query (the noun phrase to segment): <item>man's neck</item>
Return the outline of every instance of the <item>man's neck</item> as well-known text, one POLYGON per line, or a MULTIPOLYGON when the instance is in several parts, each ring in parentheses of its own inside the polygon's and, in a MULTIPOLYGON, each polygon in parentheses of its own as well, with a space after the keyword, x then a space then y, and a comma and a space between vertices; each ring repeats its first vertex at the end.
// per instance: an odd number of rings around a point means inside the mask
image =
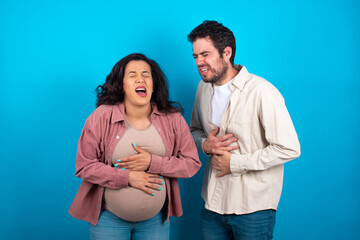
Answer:
POLYGON ((214 83, 215 86, 220 86, 225 84, 232 80, 239 72, 239 70, 235 69, 233 65, 229 66, 229 67, 224 79, 223 79, 218 82, 214 83))

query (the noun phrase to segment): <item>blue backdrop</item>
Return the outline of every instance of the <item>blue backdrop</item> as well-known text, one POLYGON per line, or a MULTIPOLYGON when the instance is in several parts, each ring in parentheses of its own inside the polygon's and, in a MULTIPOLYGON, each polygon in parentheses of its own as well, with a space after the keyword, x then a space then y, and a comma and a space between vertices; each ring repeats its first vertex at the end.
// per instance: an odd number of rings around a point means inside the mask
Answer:
MULTIPOLYGON (((233 31, 237 40, 236 63, 245 65, 250 72, 265 78, 274 84, 284 96, 302 145, 302 154, 300 158, 285 165, 285 171, 283 192, 278 211, 274 238, 278 240, 329 239, 360 239, 360 158, 359 154, 360 134, 360 110, 359 106, 360 74, 360 2, 355 0, 249 1, 144 1, 91 1, 79 0, 47 1, 43 0, 21 1, 10 1, 0 0, 0 7, 0 134, 1 158, 0 239, 88 239, 88 223, 71 218, 67 211, 81 182, 74 174, 77 142, 85 120, 95 108, 95 87, 103 82, 113 66, 119 59, 130 53, 141 52, 158 61, 169 79, 171 99, 179 101, 185 109, 184 117, 189 122, 196 88, 200 79, 192 55, 192 48, 185 36, 205 19, 218 20, 233 31)), ((172 239, 199 239, 199 212, 203 203, 200 194, 204 168, 192 179, 181 179, 180 183, 184 213, 181 218, 172 218, 172 239)), ((204 164, 208 161, 201 155, 204 164)))

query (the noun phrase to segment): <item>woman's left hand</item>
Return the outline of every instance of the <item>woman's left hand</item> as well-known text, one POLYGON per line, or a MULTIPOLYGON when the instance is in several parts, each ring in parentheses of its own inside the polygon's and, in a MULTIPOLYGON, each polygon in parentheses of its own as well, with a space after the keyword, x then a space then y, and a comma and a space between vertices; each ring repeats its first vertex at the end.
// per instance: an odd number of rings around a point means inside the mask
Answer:
POLYGON ((138 152, 138 153, 139 154, 130 156, 131 157, 122 158, 119 160, 121 161, 116 164, 121 168, 125 168, 126 170, 137 171, 147 171, 149 168, 151 161, 151 154, 148 152, 142 149, 135 144, 133 144, 134 149, 138 152))

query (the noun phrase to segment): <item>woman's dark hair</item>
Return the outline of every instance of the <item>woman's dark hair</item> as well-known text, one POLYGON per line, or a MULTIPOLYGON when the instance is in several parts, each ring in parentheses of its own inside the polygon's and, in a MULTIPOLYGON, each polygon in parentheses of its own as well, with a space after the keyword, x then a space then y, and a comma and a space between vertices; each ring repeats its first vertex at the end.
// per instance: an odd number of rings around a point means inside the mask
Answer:
POLYGON ((213 42, 214 46, 218 51, 221 57, 224 50, 229 45, 232 49, 232 53, 230 61, 234 66, 234 62, 236 47, 236 43, 235 38, 231 30, 230 30, 221 24, 215 21, 210 21, 206 20, 194 29, 192 31, 187 37, 188 41, 192 43, 199 38, 204 38, 209 37, 213 42))
POLYGON ((124 102, 123 80, 124 76, 124 72, 127 64, 131 61, 143 61, 150 65, 153 82, 153 91, 151 99, 151 103, 156 104, 158 110, 162 112, 168 113, 175 112, 183 112, 183 109, 180 103, 176 102, 169 101, 169 94, 168 90, 167 79, 165 75, 158 64, 153 60, 146 57, 144 54, 135 53, 127 56, 118 61, 113 68, 111 72, 107 77, 105 82, 103 85, 99 85, 96 89, 97 95, 96 106, 98 107, 101 105, 113 105, 124 102))

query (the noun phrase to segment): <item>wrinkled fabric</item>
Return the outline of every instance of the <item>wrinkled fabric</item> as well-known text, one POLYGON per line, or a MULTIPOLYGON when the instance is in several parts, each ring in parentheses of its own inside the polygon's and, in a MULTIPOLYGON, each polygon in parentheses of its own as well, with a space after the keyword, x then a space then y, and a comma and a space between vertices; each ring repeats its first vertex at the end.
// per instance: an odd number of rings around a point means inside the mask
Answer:
MULTIPOLYGON (((228 105, 220 123, 219 137, 231 132, 239 140, 231 145, 237 145, 239 148, 231 152, 230 165, 231 174, 216 178, 217 171, 211 167, 212 158, 210 155, 205 173, 201 196, 205 199, 205 208, 220 214, 246 214, 261 210, 272 209, 276 210, 279 202, 282 188, 284 163, 296 158, 300 155, 300 144, 294 127, 283 98, 278 90, 270 83, 261 77, 251 74, 243 67, 238 65, 234 66, 240 70, 231 84, 232 94, 228 105)), ((211 101, 213 93, 213 85, 202 81, 198 85, 190 126, 191 132, 199 151, 203 151, 203 143, 211 131, 217 127, 211 123, 211 101)))
MULTIPOLYGON (((126 129, 124 109, 124 104, 116 105, 100 105, 87 119, 79 140, 76 161, 76 170, 75 175, 83 179, 82 183, 68 212, 74 217, 78 219, 87 221, 94 225, 97 224, 102 204, 104 188, 110 188, 117 189, 128 186, 128 170, 122 170, 111 166, 111 157, 115 147, 124 133, 126 129)), ((158 111, 154 104, 151 116, 152 122, 160 136, 165 146, 165 157, 153 155, 148 172, 150 173, 162 175, 166 181, 168 205, 167 210, 168 216, 182 216, 182 211, 179 188, 177 178, 187 178, 191 177, 199 170, 201 163, 198 157, 197 150, 186 122, 180 113, 174 113, 166 114, 158 111)))

